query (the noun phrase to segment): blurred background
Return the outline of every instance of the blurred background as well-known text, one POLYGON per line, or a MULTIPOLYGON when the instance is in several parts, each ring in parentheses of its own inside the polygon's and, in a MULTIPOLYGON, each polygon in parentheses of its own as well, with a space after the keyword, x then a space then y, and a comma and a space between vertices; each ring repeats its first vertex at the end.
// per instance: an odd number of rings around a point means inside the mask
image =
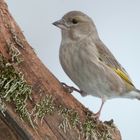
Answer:
MULTIPOLYGON (((140 0, 119 0, 115 1, 109 0, 101 1, 103 0, 72 0, 68 1, 64 0, 35 0, 26 0, 22 1, 16 0, 7 0, 7 3, 12 14, 16 21, 19 25, 23 31, 27 39, 30 44, 35 50, 38 56, 42 61, 49 69, 59 80, 64 82, 71 86, 75 86, 73 82, 69 79, 60 66, 58 54, 60 45, 61 37, 60 30, 52 25, 52 21, 53 22, 59 19, 67 12, 73 10, 79 10, 89 15, 94 21, 98 30, 100 37, 127 71, 132 79, 136 87, 140 89, 140 26, 140 0)), ((102 111, 101 118, 103 121, 112 119, 113 117, 115 123, 121 132, 122 136, 122 140, 139 140, 140 136, 140 101, 135 100, 121 99, 113 99, 106 102, 102 111)), ((72 94, 83 104, 87 107, 94 112, 97 112, 101 104, 101 100, 97 98, 89 96, 87 97, 82 97, 76 92, 72 94)))

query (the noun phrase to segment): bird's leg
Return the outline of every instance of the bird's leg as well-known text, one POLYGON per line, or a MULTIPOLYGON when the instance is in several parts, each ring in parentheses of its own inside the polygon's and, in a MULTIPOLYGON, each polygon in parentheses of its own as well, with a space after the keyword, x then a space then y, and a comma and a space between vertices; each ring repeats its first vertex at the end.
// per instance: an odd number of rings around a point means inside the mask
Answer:
POLYGON ((101 114, 102 109, 105 102, 105 99, 103 98, 101 98, 102 102, 99 110, 96 114, 95 113, 93 117, 97 119, 98 120, 101 114))
POLYGON ((77 89, 76 88, 72 86, 68 86, 68 85, 62 82, 61 81, 62 86, 70 93, 74 92, 72 91, 80 92, 78 93, 82 94, 82 91, 77 89))

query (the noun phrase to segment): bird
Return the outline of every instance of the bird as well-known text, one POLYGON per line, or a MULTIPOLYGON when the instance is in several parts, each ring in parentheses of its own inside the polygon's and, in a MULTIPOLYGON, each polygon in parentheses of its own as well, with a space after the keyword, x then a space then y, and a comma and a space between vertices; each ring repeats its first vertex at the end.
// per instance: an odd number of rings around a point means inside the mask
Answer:
MULTIPOLYGON (((78 86, 79 90, 73 87, 72 89, 77 91, 83 96, 92 95, 92 96, 100 98, 102 101, 99 111, 94 115, 98 118, 100 117, 101 111, 106 100, 116 98, 123 98, 136 99, 140 100, 140 90, 135 87, 130 77, 126 71, 107 47, 100 38, 94 22, 89 16, 84 13, 80 11, 70 11, 64 15, 61 19, 54 22, 53 24, 61 29, 61 35, 62 37, 59 52, 59 59, 62 67, 65 72, 72 81, 78 86)), ((68 85, 62 83, 66 86, 68 85)))

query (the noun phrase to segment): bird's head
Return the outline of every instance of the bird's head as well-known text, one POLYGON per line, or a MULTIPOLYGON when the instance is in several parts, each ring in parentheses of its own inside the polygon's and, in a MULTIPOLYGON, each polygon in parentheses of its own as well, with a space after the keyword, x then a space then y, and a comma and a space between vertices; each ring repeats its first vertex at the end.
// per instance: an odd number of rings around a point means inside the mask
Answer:
POLYGON ((76 40, 76 41, 80 39, 84 38, 90 34, 92 32, 97 35, 96 27, 95 26, 91 18, 85 14, 79 11, 73 11, 69 12, 62 17, 63 18, 53 23, 53 25, 54 25, 60 28, 62 32, 62 39, 66 37, 72 40, 76 40))

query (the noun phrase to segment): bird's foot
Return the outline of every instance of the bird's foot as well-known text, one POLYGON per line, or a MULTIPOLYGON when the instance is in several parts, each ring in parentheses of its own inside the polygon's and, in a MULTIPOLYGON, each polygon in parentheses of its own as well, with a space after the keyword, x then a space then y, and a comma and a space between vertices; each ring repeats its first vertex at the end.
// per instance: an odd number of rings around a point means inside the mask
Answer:
POLYGON ((67 92, 72 93, 73 91, 80 92, 78 93, 82 94, 82 91, 77 89, 76 88, 72 86, 68 86, 68 85, 62 82, 61 83, 63 87, 67 92))
POLYGON ((103 106, 105 101, 103 97, 102 99, 101 97, 102 101, 100 108, 98 112, 92 115, 92 119, 93 117, 94 119, 99 120, 103 106))
POLYGON ((99 110, 98 112, 92 115, 91 118, 95 119, 95 120, 99 121, 99 120, 101 113, 99 110))

